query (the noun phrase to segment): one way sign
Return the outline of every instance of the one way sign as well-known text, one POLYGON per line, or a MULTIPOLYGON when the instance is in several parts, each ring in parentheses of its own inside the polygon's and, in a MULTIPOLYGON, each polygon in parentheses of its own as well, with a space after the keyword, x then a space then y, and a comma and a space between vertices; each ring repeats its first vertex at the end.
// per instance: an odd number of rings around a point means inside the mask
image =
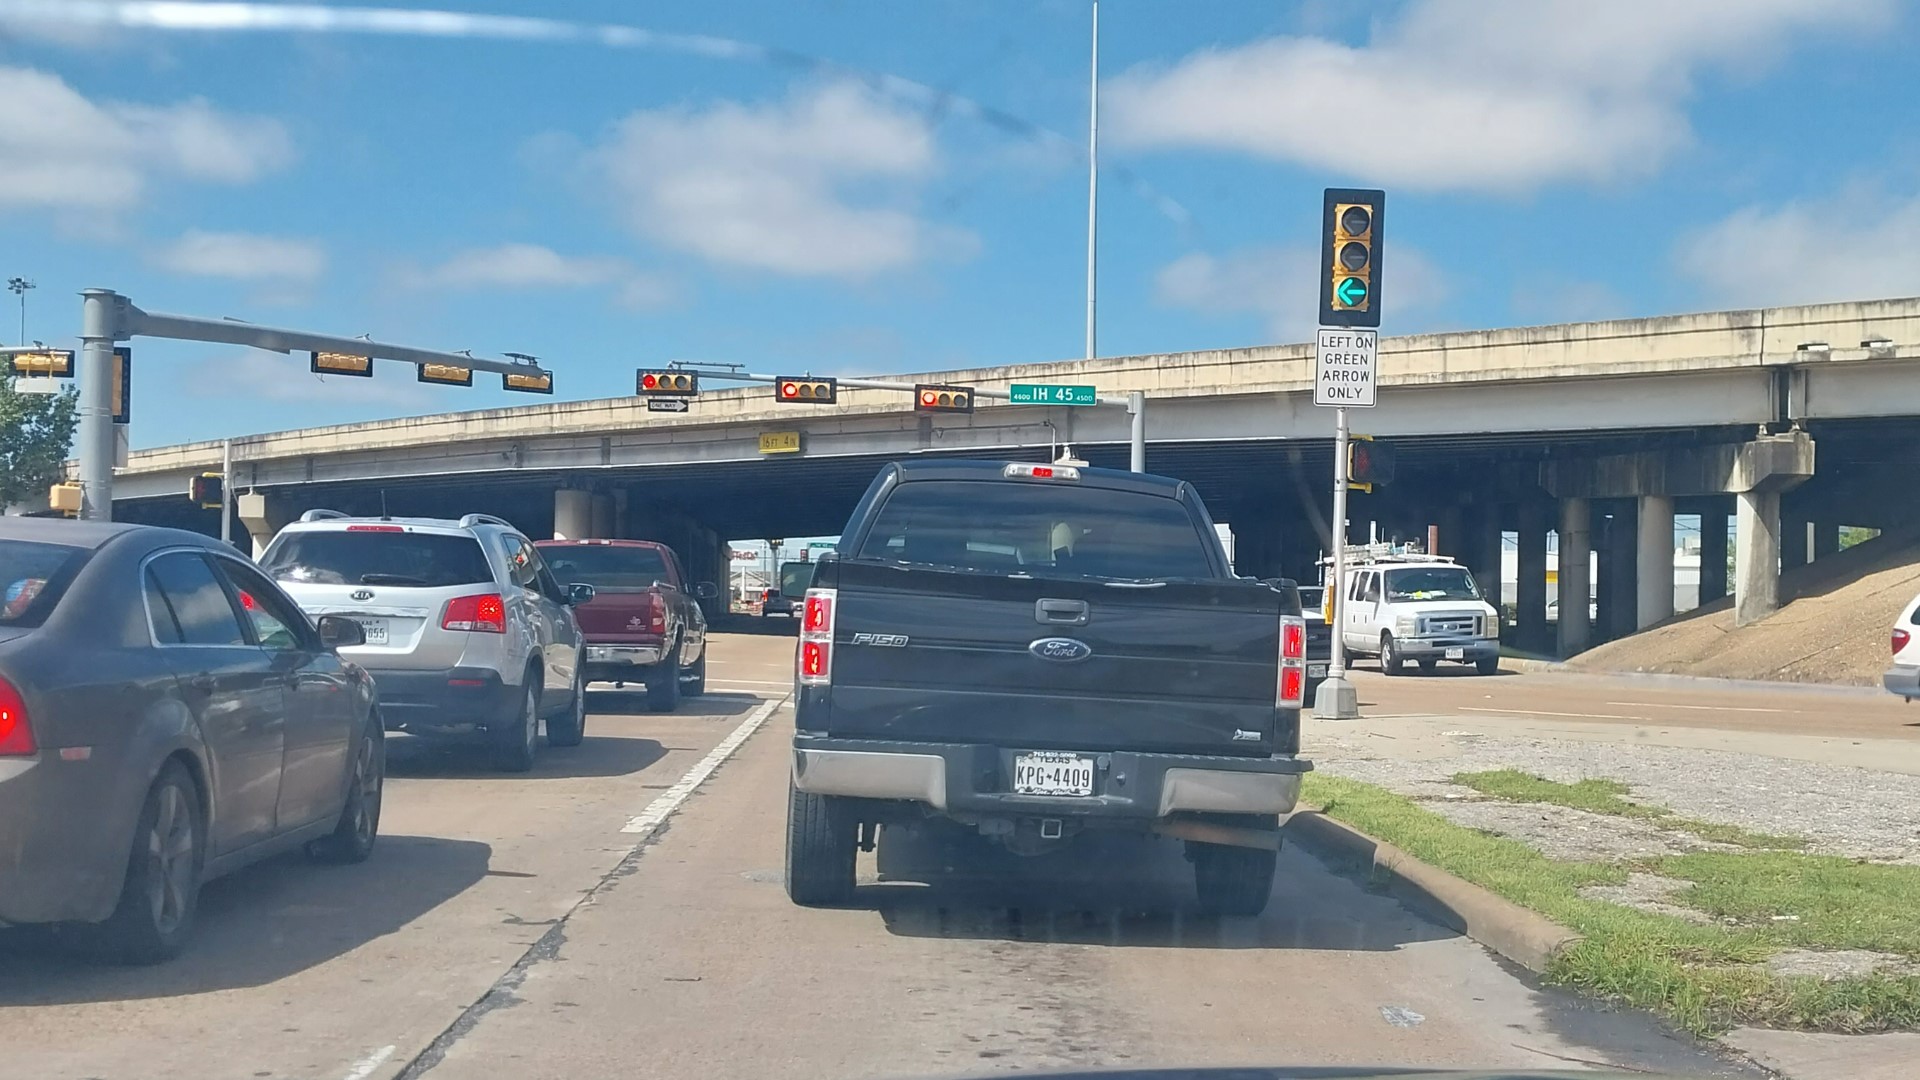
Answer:
POLYGON ((1377 330, 1323 329, 1318 330, 1315 364, 1314 404, 1318 406, 1345 407, 1374 407, 1377 376, 1377 330))

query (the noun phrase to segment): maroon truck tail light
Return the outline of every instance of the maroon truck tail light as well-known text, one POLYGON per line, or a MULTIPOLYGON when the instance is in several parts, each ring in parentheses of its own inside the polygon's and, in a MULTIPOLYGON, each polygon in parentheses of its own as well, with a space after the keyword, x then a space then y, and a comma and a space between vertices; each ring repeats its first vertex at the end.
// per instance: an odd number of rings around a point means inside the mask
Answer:
POLYGON ((805 595, 799 652, 797 656, 797 679, 801 686, 830 686, 835 616, 837 605, 837 591, 833 589, 809 589, 805 595))
POLYGON ((654 634, 665 634, 667 630, 668 614, 668 606, 665 598, 657 592, 648 596, 649 606, 649 614, 648 619, 650 632, 654 634))

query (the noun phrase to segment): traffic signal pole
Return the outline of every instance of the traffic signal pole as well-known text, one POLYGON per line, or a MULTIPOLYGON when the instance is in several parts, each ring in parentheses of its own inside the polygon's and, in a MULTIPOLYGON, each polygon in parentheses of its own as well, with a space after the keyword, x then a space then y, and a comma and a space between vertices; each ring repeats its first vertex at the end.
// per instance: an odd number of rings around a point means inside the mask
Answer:
POLYGON ((1340 407, 1335 409, 1336 423, 1334 458, 1333 507, 1331 536, 1332 558, 1332 577, 1324 586, 1332 592, 1330 637, 1331 649, 1328 676, 1317 688, 1313 705, 1315 715, 1323 719, 1349 719, 1357 717, 1357 691, 1346 677, 1346 651, 1343 634, 1346 601, 1345 554, 1347 524, 1349 429, 1347 408, 1340 407))

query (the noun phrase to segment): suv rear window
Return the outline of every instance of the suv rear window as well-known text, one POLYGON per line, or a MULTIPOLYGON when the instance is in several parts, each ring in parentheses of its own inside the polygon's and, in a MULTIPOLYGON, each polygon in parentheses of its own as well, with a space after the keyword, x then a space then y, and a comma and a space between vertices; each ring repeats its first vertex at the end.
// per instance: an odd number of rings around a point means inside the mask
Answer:
POLYGON ((1003 573, 1043 573, 1123 579, 1215 577, 1205 538, 1182 502, 1156 495, 1054 484, 982 481, 923 481, 900 485, 888 497, 862 547, 861 558, 1003 573))
POLYGON ((598 589, 649 588, 657 582, 668 582, 670 578, 663 555, 655 548, 618 545, 537 545, 541 556, 556 579, 568 583, 586 583, 598 589))
POLYGON ((470 536, 407 532, 326 530, 284 533, 263 559, 263 567, 278 581, 297 584, 374 585, 435 588, 493 582, 493 574, 478 540, 470 536))
POLYGON ((74 546, 15 540, 0 540, 0 626, 38 626, 56 605, 65 586, 86 556, 88 549, 74 546))

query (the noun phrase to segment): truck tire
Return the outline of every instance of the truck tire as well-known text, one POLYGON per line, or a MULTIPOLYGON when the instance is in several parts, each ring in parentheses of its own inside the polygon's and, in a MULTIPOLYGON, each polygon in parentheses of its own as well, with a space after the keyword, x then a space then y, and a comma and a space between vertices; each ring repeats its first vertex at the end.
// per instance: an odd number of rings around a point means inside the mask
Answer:
POLYGON ((785 887, 792 902, 804 906, 826 906, 843 904, 851 899, 854 889, 859 825, 845 799, 801 792, 790 783, 785 863, 785 887))
POLYGON ((704 694, 706 689, 706 679, 707 657, 703 646, 701 657, 683 673, 681 693, 683 697, 698 697, 704 694))
POLYGON ((681 695, 680 645, 677 641, 666 649, 661 659, 649 673, 646 682, 648 707, 654 712, 672 712, 679 706, 681 695))
POLYGON ((1390 676, 1397 676, 1403 674, 1405 661, 1391 634, 1382 634, 1379 662, 1383 673, 1390 676))
POLYGON ((1277 862, 1277 851, 1201 843, 1189 844, 1199 907, 1204 914, 1220 916, 1249 917, 1260 915, 1267 905, 1272 889, 1277 862))

